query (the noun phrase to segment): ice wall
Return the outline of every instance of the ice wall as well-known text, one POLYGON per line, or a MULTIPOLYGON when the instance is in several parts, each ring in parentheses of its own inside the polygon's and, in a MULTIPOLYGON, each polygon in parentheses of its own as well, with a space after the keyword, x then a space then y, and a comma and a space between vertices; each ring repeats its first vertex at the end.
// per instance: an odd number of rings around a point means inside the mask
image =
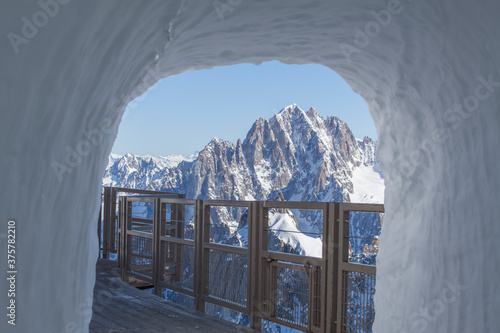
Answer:
MULTIPOLYGON (((386 175, 386 215, 379 247, 375 332, 494 332, 500 325, 499 256, 495 254, 500 233, 499 223, 500 115, 500 27, 498 19, 500 4, 497 0, 388 1, 248 0, 187 1, 77 0, 9 1, 0 3, 0 56, 1 160, 0 233, 5 233, 7 219, 17 220, 17 317, 15 329, 6 323, 5 314, 0 314, 0 332, 85 332, 89 320, 97 247, 96 226, 100 181, 125 105, 161 78, 191 70, 247 62, 256 63, 276 59, 286 63, 320 63, 338 72, 367 101, 379 132, 379 159, 386 175)), ((7 303, 7 279, 1 278, 0 297, 3 310, 7 303)), ((0 254, 1 272, 7 272, 5 255, 0 254)), ((2 253, 6 252, 5 238, 1 238, 2 253)))

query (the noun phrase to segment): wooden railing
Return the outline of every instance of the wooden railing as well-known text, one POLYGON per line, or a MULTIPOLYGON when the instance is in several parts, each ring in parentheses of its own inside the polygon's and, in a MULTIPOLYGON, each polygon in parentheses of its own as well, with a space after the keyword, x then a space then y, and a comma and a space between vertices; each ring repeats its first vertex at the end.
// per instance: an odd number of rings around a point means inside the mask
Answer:
POLYGON ((123 196, 119 198, 118 230, 119 234, 118 260, 124 281, 139 280, 151 284, 156 294, 162 296, 164 288, 186 296, 197 310, 210 313, 215 305, 248 315, 249 326, 260 332, 264 320, 309 332, 370 332, 374 317, 373 302, 376 268, 372 266, 349 262, 349 224, 351 212, 363 212, 384 213, 383 205, 334 203, 192 200, 147 195, 143 196, 123 196), (313 236, 322 241, 320 255, 302 255, 288 251, 285 245, 277 243, 274 234, 281 232, 292 236, 293 230, 273 230, 268 223, 280 214, 297 210, 311 212, 321 219, 320 234, 313 236), (217 217, 227 213, 239 222, 238 235, 232 230, 225 232, 232 235, 230 244, 222 244, 217 237, 221 232, 219 223, 213 223, 217 217), (138 209, 143 212, 148 211, 150 218, 141 215, 138 209))

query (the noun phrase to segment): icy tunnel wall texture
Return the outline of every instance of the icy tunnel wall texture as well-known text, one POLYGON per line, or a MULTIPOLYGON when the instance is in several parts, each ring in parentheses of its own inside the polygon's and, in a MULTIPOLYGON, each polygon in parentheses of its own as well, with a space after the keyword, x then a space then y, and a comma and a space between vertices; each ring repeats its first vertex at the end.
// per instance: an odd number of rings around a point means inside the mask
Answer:
MULTIPOLYGON (((257 63, 274 59, 287 63, 320 63, 338 72, 368 103, 379 133, 379 157, 386 175, 386 213, 378 265, 375 332, 494 332, 500 325, 499 255, 495 254, 499 240, 500 136, 500 30, 498 1, 408 0, 397 1, 231 0, 210 1, 52 0, 31 1, 9 0, 0 2, 0 34, 1 176, 0 225, 4 234, 8 218, 17 220, 17 319, 15 328, 7 324, 5 314, 0 315, 1 332, 87 332, 97 251, 96 222, 101 177, 125 106, 159 79, 186 71, 245 62, 257 63)), ((0 279, 1 312, 6 312, 8 284, 5 278, 0 279)), ((1 270, 6 273, 6 238, 1 238, 1 270)))

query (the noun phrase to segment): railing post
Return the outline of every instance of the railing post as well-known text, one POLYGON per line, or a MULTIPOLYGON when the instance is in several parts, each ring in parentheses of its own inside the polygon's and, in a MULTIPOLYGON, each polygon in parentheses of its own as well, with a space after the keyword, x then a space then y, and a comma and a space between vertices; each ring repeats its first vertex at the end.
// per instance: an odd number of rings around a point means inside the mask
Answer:
POLYGON ((161 275, 164 274, 160 268, 161 262, 161 248, 160 244, 161 228, 162 221, 161 220, 161 199, 155 197, 153 207, 153 240, 152 244, 153 272, 152 276, 153 280, 154 293, 158 296, 162 296, 162 289, 160 286, 161 275))
POLYGON ((202 205, 201 232, 200 243, 201 265, 200 276, 201 286, 200 291, 201 291, 200 295, 202 299, 200 311, 205 312, 205 302, 203 299, 203 295, 209 295, 210 282, 209 279, 209 267, 210 263, 209 259, 210 251, 209 249, 205 248, 204 244, 210 242, 210 212, 211 206, 206 204, 204 201, 202 205))
POLYGON ((119 248, 120 257, 119 257, 121 269, 122 276, 122 280, 128 284, 128 276, 127 272, 128 268, 128 248, 127 233, 129 225, 131 211, 130 204, 127 199, 127 197, 120 197, 120 216, 119 221, 121 225, 121 230, 122 230, 121 234, 120 249, 119 248))
MULTIPOLYGON (((180 238, 184 238, 185 220, 185 205, 181 204, 172 204, 171 220, 175 226, 175 233, 174 237, 180 238)), ((175 271, 175 275, 177 280, 181 282, 184 268, 183 249, 183 245, 178 244, 174 245, 175 249, 174 254, 176 264, 175 271)), ((183 194, 178 196, 182 199, 183 194)))
POLYGON ((116 253, 117 257, 118 267, 120 267, 122 261, 120 260, 120 256, 124 254, 120 250, 122 247, 121 243, 122 241, 122 231, 125 224, 121 223, 119 215, 121 210, 120 206, 121 202, 122 201, 118 200, 118 214, 114 211, 116 208, 117 197, 117 193, 113 187, 111 197, 113 210, 112 208, 111 213, 115 215, 113 215, 113 219, 111 220, 114 225, 115 217, 116 215, 116 230, 114 236, 116 239, 116 253))
POLYGON ((249 209, 248 219, 249 241, 249 256, 248 260, 249 264, 248 277, 249 282, 248 286, 248 295, 250 315, 250 328, 256 331, 261 331, 262 322, 262 318, 261 314, 262 308, 260 293, 260 287, 262 283, 261 279, 262 275, 259 269, 259 262, 260 258, 259 243, 260 212, 259 207, 261 202, 251 202, 249 209))
POLYGON ((320 294, 326 289, 326 267, 324 264, 321 266, 312 266, 311 270, 312 270, 313 285, 312 290, 312 306, 315 310, 312 316, 312 324, 317 331, 325 332, 326 303, 322 297, 324 296, 320 294))
POLYGON ((203 200, 196 200, 195 209, 195 232, 194 236, 195 244, 194 248, 195 252, 195 265, 194 269, 195 273, 194 280, 195 304, 195 309, 201 312, 205 312, 205 302, 203 299, 203 291, 202 289, 204 285, 203 280, 203 233, 204 209, 203 200))
POLYGON ((327 285, 324 292, 325 298, 327 300, 325 321, 326 327, 326 332, 340 332, 340 324, 339 307, 341 299, 340 291, 338 287, 341 280, 341 273, 339 269, 339 258, 340 242, 341 238, 339 236, 339 203, 328 203, 328 222, 326 223, 328 239, 327 240, 328 244, 327 255, 327 285))
POLYGON ((259 275, 258 279, 259 287, 258 286, 260 312, 265 314, 266 316, 270 316, 272 304, 271 299, 274 291, 272 287, 271 267, 271 263, 264 259, 263 255, 268 249, 268 218, 269 213, 268 209, 264 206, 264 202, 261 201, 256 203, 258 212, 258 222, 256 226, 256 232, 258 239, 257 246, 258 244, 258 269, 259 275))
POLYGON ((100 208, 98 216, 98 224, 97 231, 98 235, 99 253, 98 258, 103 258, 103 254, 101 251, 102 237, 101 232, 102 234, 102 209, 103 205, 102 198, 101 199, 100 208))
POLYGON ((103 241, 102 239, 103 246, 103 258, 109 259, 109 227, 111 223, 111 211, 110 213, 111 205, 111 187, 104 187, 104 202, 103 206, 104 206, 103 232, 103 241))
POLYGON ((117 234, 117 228, 116 223, 117 225, 116 211, 117 195, 117 191, 113 188, 111 188, 111 202, 110 211, 111 217, 109 225, 109 231, 108 236, 109 234, 108 247, 109 247, 108 251, 108 255, 114 252, 118 252, 117 249, 116 240, 117 234))
POLYGON ((343 204, 338 204, 339 216, 337 220, 338 227, 338 231, 336 239, 338 244, 337 259, 338 280, 337 283, 337 311, 336 315, 337 327, 337 332, 341 332, 342 326, 344 325, 342 321, 342 315, 347 313, 347 302, 348 298, 347 291, 343 289, 344 278, 342 269, 340 269, 340 265, 345 262, 348 262, 348 242, 344 241, 349 237, 349 211, 344 210, 343 204))
POLYGON ((310 331, 313 325, 314 307, 313 303, 314 297, 314 290, 313 292, 314 287, 313 266, 312 266, 308 263, 307 262, 304 266, 308 277, 308 306, 307 313, 308 311, 307 322, 307 327, 308 327, 310 331))

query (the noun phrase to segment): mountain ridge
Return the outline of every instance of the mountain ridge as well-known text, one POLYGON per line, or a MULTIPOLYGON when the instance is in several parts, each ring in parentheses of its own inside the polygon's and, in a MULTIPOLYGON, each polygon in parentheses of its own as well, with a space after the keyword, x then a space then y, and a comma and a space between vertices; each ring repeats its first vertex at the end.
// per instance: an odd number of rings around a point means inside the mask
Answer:
POLYGON ((360 195, 355 195, 354 171, 362 166, 366 169, 363 175, 364 179, 380 177, 374 182, 383 185, 383 177, 380 172, 375 153, 377 142, 369 138, 357 139, 353 134, 346 123, 336 116, 330 116, 325 119, 312 107, 306 112, 295 104, 291 104, 270 118, 257 118, 243 141, 239 138, 235 144, 215 136, 197 155, 190 158, 179 158, 175 164, 168 164, 164 158, 127 154, 120 157, 112 155, 103 178, 103 185, 139 188, 185 193, 187 198, 198 199, 241 200, 273 200, 279 193, 283 193, 285 200, 308 201, 331 201, 352 202, 351 198, 364 198, 370 202, 383 202, 383 193, 360 195))

